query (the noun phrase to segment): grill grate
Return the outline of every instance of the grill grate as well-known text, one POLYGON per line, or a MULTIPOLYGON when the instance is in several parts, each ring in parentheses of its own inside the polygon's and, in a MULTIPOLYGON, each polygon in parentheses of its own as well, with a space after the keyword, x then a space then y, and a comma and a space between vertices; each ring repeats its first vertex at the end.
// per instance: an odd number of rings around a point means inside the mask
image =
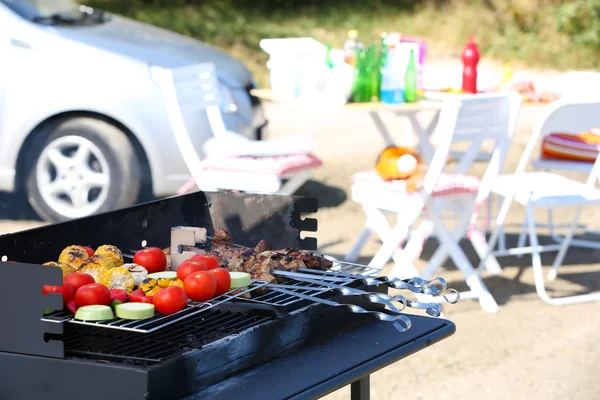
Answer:
POLYGON ((143 320, 128 320, 116 318, 111 320, 103 321, 83 321, 74 319, 70 311, 62 311, 49 314, 43 317, 42 320, 57 323, 68 323, 128 331, 142 333, 150 333, 176 323, 235 299, 245 294, 250 294, 266 285, 265 282, 254 281, 249 289, 244 291, 233 293, 234 291, 224 294, 209 301, 204 303, 194 302, 189 302, 185 309, 170 315, 166 315, 156 312, 154 317, 143 320))
POLYGON ((143 334, 129 331, 97 329, 84 325, 66 325, 65 333, 61 335, 47 335, 51 338, 63 341, 66 355, 70 357, 80 357, 111 361, 120 361, 125 363, 146 365, 160 362, 193 349, 198 349, 211 342, 271 320, 272 316, 244 313, 239 313, 212 309, 199 312, 176 325, 167 326, 159 331, 143 334))

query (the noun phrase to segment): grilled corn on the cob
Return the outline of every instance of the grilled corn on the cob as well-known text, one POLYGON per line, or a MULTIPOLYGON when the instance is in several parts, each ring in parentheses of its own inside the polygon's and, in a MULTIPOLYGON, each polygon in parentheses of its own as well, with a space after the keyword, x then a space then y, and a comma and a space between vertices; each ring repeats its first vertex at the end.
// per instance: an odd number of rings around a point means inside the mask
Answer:
POLYGON ((69 273, 72 273, 76 271, 71 265, 59 262, 55 262, 51 261, 53 262, 47 262, 42 265, 47 266, 51 266, 60 267, 62 271, 63 280, 69 273))
POLYGON ((92 276, 96 283, 100 283, 104 272, 108 270, 102 263, 100 258, 96 258, 92 257, 87 262, 83 264, 81 268, 76 271, 82 273, 86 273, 92 276))
POLYGON ((110 269, 115 268, 120 266, 115 258, 111 256, 108 256, 95 254, 95 255, 91 257, 88 261, 95 261, 103 265, 105 268, 110 269))
POLYGON ((84 262, 89 258, 87 251, 81 246, 72 245, 65 248, 61 253, 58 259, 58 262, 67 264, 71 266, 75 269, 79 269, 84 262))
POLYGON ((124 263, 122 252, 115 246, 111 245, 102 245, 96 249, 95 254, 96 255, 104 256, 113 258, 115 262, 117 267, 122 266, 124 263))
POLYGON ((134 278, 132 274, 126 269, 122 267, 118 267, 106 270, 105 270, 102 276, 101 283, 110 289, 124 289, 128 294, 132 292, 134 285, 134 278))

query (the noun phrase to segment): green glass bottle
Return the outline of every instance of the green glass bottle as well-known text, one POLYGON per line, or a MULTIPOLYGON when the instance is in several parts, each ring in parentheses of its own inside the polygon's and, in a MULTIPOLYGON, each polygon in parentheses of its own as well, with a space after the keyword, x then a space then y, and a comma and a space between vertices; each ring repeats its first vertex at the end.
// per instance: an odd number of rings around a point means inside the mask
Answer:
POLYGON ((415 60, 414 50, 410 50, 410 55, 409 62, 406 70, 404 82, 404 94, 406 102, 417 102, 417 74, 415 60))
POLYGON ((334 63, 331 57, 331 54, 332 46, 328 44, 326 47, 325 64, 331 69, 329 70, 333 69, 334 65, 334 63))
POLYGON ((389 50, 386 41, 387 37, 387 33, 381 33, 381 44, 379 57, 377 69, 377 82, 376 95, 378 100, 382 99, 381 98, 380 94, 381 92, 381 87, 383 72, 387 62, 388 54, 389 50))
POLYGON ((370 101, 370 96, 371 78, 369 74, 367 51, 362 49, 357 49, 356 66, 356 72, 353 91, 353 102, 366 102, 370 101))

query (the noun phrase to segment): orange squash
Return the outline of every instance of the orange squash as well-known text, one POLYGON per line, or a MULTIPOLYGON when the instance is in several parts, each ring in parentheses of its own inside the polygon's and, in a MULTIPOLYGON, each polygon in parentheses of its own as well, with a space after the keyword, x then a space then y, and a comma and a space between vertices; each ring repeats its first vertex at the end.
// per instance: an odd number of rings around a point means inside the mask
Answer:
POLYGON ((378 175, 385 180, 408 179, 415 175, 418 172, 422 170, 423 164, 422 160, 418 153, 412 148, 400 146, 389 146, 380 153, 377 159, 375 168, 378 175))

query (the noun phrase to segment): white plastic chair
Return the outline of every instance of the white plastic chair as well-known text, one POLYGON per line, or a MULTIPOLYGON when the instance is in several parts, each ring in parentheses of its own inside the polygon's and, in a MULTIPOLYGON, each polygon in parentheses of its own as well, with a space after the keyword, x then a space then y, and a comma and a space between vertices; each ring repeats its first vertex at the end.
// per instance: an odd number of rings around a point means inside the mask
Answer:
MULTIPOLYGON (((548 134, 557 132, 574 133, 585 131, 594 128, 600 127, 600 108, 597 103, 600 99, 600 73, 573 72, 565 74, 564 80, 573 84, 571 95, 565 97, 548 105, 534 127, 532 135, 540 140, 548 134), (582 81, 586 78, 590 79, 592 84, 598 84, 598 91, 594 99, 585 99, 586 96, 580 96, 582 81), (572 74, 572 80, 568 74, 572 74)), ((538 156, 532 163, 533 170, 581 173, 588 175, 592 172, 594 162, 544 159, 538 156)), ((549 229, 550 236, 559 244, 563 239, 555 230, 566 226, 554 224, 553 211, 550 207, 547 211, 547 223, 536 225, 540 227, 545 227, 549 229)), ((587 240, 574 239, 571 245, 587 248, 600 249, 600 243, 587 240)), ((527 236, 526 220, 524 221, 518 242, 518 247, 523 247, 527 236)), ((506 250, 503 234, 499 240, 499 245, 502 250, 506 250)), ((557 276, 552 272, 548 279, 553 279, 557 276)), ((590 233, 586 228, 578 225, 578 228, 590 233)))
MULTIPOLYGON (((507 249, 501 242, 498 250, 492 251, 491 255, 495 256, 531 254, 537 293, 542 300, 553 305, 569 304, 600 300, 600 293, 595 293, 557 298, 553 298, 546 292, 540 253, 559 250, 548 277, 554 279, 568 249, 572 245, 591 247, 599 244, 586 241, 574 241, 573 237, 583 207, 600 204, 600 190, 595 188, 596 182, 600 176, 600 157, 597 158, 585 183, 580 182, 555 173, 540 171, 524 172, 537 142, 551 128, 559 127, 580 130, 588 129, 596 125, 600 111, 600 100, 576 102, 568 99, 558 101, 549 106, 546 115, 539 123, 529 141, 514 174, 499 176, 492 193, 505 197, 496 220, 496 227, 489 241, 489 248, 494 250, 500 239, 504 236, 503 225, 511 205, 514 201, 525 207, 526 217, 524 222, 531 245, 526 247, 522 237, 515 248, 507 249), (540 225, 536 223, 533 212, 535 208, 550 210, 563 207, 576 207, 576 214, 568 228, 567 234, 563 237, 557 238, 558 244, 540 245, 538 240, 537 229, 540 225)), ((479 267, 481 272, 486 258, 485 256, 479 267)))
MULTIPOLYGON (((361 204, 367 216, 367 221, 357 241, 346 258, 351 261, 356 258, 360 249, 374 230, 384 242, 368 266, 381 269, 391 257, 396 261, 391 276, 418 275, 412 261, 421 254, 423 243, 432 232, 438 237, 440 245, 421 276, 429 280, 449 255, 463 275, 472 292, 461 294, 461 298, 477 298, 485 311, 496 311, 498 306, 460 247, 457 242, 470 231, 468 237, 481 258, 489 253, 484 234, 472 226, 478 210, 487 198, 493 182, 500 172, 515 129, 522 98, 515 92, 507 92, 482 95, 462 96, 444 101, 438 125, 438 145, 423 181, 423 186, 419 193, 406 194, 403 181, 384 182, 371 172, 371 180, 362 179, 367 173, 357 173, 352 189, 353 200, 361 204), (494 151, 482 180, 465 175, 481 151, 482 146, 486 140, 494 141, 494 151), (447 160, 451 145, 458 142, 470 142, 468 149, 451 172, 448 167, 447 160), (458 221, 451 231, 445 226, 441 212, 451 210, 458 212, 458 221), (425 219, 413 232, 404 249, 400 248, 411 228, 424 211, 425 219), (394 228, 389 227, 383 212, 397 213, 398 221, 394 228)), ((493 273, 500 273, 500 265, 490 256, 485 266, 493 273)))
POLYGON ((250 140, 226 129, 220 110, 220 90, 214 65, 207 63, 169 69, 153 68, 153 77, 161 86, 168 115, 177 144, 192 177, 177 193, 182 194, 197 186, 203 190, 236 190, 248 192, 291 195, 312 176, 312 169, 321 165, 321 161, 312 155, 303 153, 288 146, 291 151, 288 155, 276 143, 250 140), (197 149, 193 142, 187 129, 184 116, 206 113, 214 138, 205 143, 202 149, 197 149), (206 151, 207 147, 218 150, 219 154, 208 154, 203 160, 197 153, 206 151), (230 151, 230 155, 223 154, 224 149, 230 151))

